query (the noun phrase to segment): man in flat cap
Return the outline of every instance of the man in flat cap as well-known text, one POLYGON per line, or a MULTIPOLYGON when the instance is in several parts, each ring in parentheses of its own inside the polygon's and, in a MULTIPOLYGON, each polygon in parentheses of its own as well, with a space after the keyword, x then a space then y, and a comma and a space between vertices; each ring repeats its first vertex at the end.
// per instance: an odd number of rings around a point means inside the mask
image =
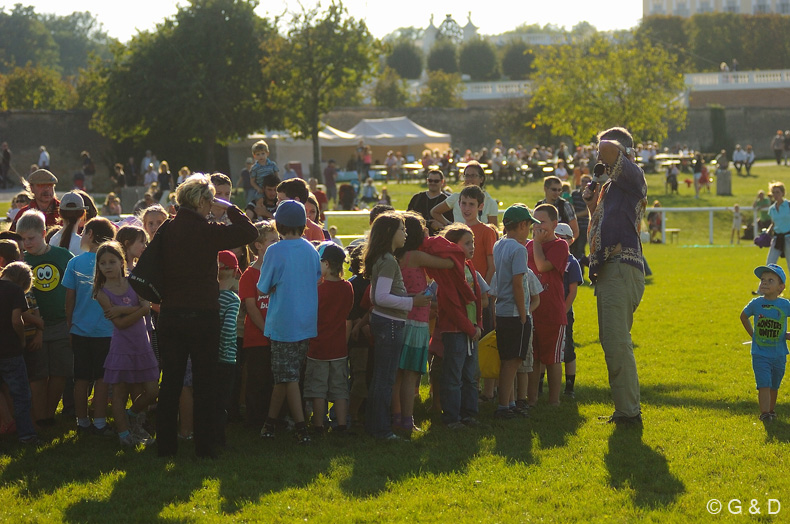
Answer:
POLYGON ((46 226, 49 227, 58 224, 60 220, 59 209, 60 202, 55 196, 55 185, 58 181, 54 174, 45 169, 39 169, 28 175, 28 185, 33 194, 34 198, 30 203, 19 211, 16 216, 10 227, 12 231, 16 230, 17 219, 29 209, 37 209, 44 213, 46 220, 46 226))

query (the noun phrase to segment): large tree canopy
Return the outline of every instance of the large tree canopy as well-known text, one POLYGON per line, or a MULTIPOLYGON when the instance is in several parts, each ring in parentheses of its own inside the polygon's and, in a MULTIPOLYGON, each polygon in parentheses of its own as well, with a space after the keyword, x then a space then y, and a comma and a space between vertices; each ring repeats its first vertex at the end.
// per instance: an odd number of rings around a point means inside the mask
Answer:
POLYGON ((613 43, 597 36, 583 44, 549 47, 535 61, 536 73, 532 76, 536 87, 530 103, 538 112, 534 124, 547 125, 555 136, 569 136, 577 143, 589 142, 599 130, 618 125, 627 127, 638 139, 661 141, 666 138, 670 125, 680 129, 685 123, 686 110, 681 97, 685 87, 683 77, 678 71, 674 60, 665 51, 646 42, 613 43))
POLYGON ((284 111, 285 125, 295 134, 310 138, 313 142, 313 158, 312 175, 321 179, 318 132, 322 129, 321 119, 349 89, 358 89, 369 77, 374 61, 376 47, 364 21, 349 18, 341 2, 332 2, 325 12, 320 12, 318 7, 294 14, 287 37, 274 37, 266 44, 267 54, 262 61, 266 76, 275 80, 269 86, 269 93, 273 102, 284 111))
POLYGON ((154 33, 139 33, 127 47, 119 46, 115 49, 115 57, 103 75, 92 75, 96 83, 102 84, 100 90, 89 84, 85 90, 104 93, 100 99, 95 101, 97 128, 117 141, 129 138, 167 144, 202 142, 204 150, 204 168, 214 169, 214 145, 245 135, 258 129, 264 124, 267 115, 266 90, 267 84, 261 71, 262 43, 275 30, 252 10, 258 5, 254 0, 194 0, 180 8, 174 18, 165 20, 154 33))
POLYGON ((412 41, 408 40, 400 40, 392 45, 392 48, 386 59, 387 66, 394 70, 401 78, 410 79, 418 79, 422 72, 422 53, 420 49, 416 47, 412 41))
POLYGON ((472 81, 484 81, 498 79, 499 75, 499 63, 494 46, 487 40, 481 38, 477 38, 463 44, 460 49, 459 58, 459 67, 461 73, 470 75, 472 81))

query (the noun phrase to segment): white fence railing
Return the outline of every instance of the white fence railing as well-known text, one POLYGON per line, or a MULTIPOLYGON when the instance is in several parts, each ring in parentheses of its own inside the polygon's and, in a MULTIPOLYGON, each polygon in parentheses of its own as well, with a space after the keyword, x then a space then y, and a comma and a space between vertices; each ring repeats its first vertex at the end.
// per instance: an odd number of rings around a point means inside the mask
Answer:
POLYGON ((764 70, 762 71, 726 72, 716 73, 698 73, 685 75, 685 82, 688 88, 693 91, 718 91, 751 89, 790 88, 790 70, 764 70))
MULTIPOLYGON (((666 207, 657 208, 649 207, 645 213, 656 212, 661 212, 661 228, 662 243, 666 243, 666 214, 669 212, 707 212, 708 216, 709 244, 713 244, 714 218, 714 213, 718 211, 733 211, 733 207, 705 207, 707 208, 693 207, 665 208, 666 207)), ((740 213, 752 212, 754 216, 753 222, 754 238, 756 238, 759 233, 757 224, 759 211, 752 208, 741 208, 740 213)))

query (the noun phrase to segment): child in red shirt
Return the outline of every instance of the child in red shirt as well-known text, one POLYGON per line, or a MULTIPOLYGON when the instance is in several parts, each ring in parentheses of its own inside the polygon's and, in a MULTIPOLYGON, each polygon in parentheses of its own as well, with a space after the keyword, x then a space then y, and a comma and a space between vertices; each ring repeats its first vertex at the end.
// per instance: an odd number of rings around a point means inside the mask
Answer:
POLYGON ((535 208, 533 216, 541 222, 533 227, 533 240, 527 243, 528 265, 538 278, 543 286, 540 303, 533 314, 534 324, 533 352, 534 358, 533 370, 530 374, 528 386, 528 403, 533 407, 537 402, 541 369, 540 362, 546 366, 549 389, 549 404, 559 405, 565 337, 565 327, 567 323, 564 295, 564 284, 563 277, 569 254, 568 242, 556 237, 554 232, 558 222, 558 211, 552 204, 541 204, 535 208))
POLYGON ((347 319, 354 303, 354 293, 352 285, 341 277, 346 256, 344 250, 331 241, 326 241, 317 246, 321 262, 323 280, 318 287, 318 336, 310 340, 304 377, 304 398, 312 400, 313 409, 312 428, 318 434, 323 433, 327 399, 334 403, 337 426, 335 431, 342 432, 347 429, 348 402, 349 398, 348 377, 348 353, 347 344, 351 329, 351 321, 347 319))

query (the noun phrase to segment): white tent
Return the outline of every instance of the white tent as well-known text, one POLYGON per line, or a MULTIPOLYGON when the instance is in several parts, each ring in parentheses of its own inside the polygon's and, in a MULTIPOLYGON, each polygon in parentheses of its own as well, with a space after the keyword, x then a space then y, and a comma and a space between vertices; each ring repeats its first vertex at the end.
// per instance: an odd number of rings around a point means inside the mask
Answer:
POLYGON ((417 124, 405 117, 400 117, 376 119, 364 119, 347 132, 365 140, 366 144, 373 146, 386 146, 390 147, 424 145, 429 144, 450 144, 451 138, 449 134, 432 131, 417 124))

